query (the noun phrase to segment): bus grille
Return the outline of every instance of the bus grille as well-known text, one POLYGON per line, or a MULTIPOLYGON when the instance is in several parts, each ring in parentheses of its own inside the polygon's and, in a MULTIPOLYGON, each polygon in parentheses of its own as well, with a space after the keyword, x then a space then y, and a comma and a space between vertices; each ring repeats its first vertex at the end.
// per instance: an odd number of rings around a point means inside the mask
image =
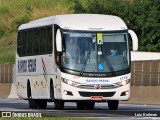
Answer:
POLYGON ((117 92, 85 92, 79 91, 79 93, 82 97, 86 97, 97 96, 110 97, 111 97, 117 92))
MULTIPOLYGON (((108 85, 104 84, 103 86, 103 84, 98 86, 100 86, 98 89, 112 89, 120 87, 119 86, 114 84, 110 85, 108 85)), ((89 89, 97 89, 96 87, 95 84, 89 84, 91 85, 87 84, 86 85, 84 84, 82 85, 77 86, 78 88, 89 89)))

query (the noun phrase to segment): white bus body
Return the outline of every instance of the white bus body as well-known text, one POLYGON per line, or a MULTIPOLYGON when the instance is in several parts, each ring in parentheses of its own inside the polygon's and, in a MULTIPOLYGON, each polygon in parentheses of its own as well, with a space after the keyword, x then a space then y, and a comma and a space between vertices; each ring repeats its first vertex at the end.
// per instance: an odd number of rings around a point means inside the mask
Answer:
POLYGON ((56 109, 63 109, 64 105, 64 101, 73 101, 77 102, 77 107, 80 109, 94 109, 94 101, 108 101, 109 109, 118 109, 118 100, 128 100, 130 96, 130 81, 131 77, 130 68, 131 61, 130 57, 129 40, 129 33, 131 37, 134 51, 138 49, 138 40, 136 35, 133 31, 129 30, 121 18, 109 15, 87 14, 70 14, 68 15, 60 15, 48 17, 37 20, 21 25, 18 30, 16 62, 16 79, 18 95, 24 99, 28 99, 30 108, 46 108, 47 101, 54 100, 56 109), (68 44, 68 43, 73 37, 75 44, 78 44, 78 49, 71 46, 72 43, 68 44), (71 54, 72 51, 77 58, 73 59, 74 54, 70 58, 66 56, 71 54), (108 56, 107 52, 112 52, 108 56), (74 49, 69 52, 72 47, 74 49), (119 50, 114 50, 119 48, 119 50))

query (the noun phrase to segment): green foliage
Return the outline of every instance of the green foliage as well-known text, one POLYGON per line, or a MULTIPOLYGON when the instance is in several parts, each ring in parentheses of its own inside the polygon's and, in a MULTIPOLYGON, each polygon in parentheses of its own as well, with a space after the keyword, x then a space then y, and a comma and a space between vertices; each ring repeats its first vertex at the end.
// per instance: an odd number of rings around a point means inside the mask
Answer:
POLYGON ((4 36, 3 35, 5 31, 4 32, 4 27, 1 23, 0 25, 0 36, 4 36))
POLYGON ((13 19, 12 24, 13 27, 17 29, 20 25, 25 23, 29 22, 29 17, 26 15, 22 16, 19 17, 19 15, 17 18, 13 19))
POLYGON ((22 24, 24 24, 30 21, 32 16, 31 13, 32 15, 33 9, 32 5, 26 5, 25 14, 24 15, 15 17, 12 21, 12 28, 18 29, 18 27, 22 24))
POLYGON ((8 7, 4 6, 1 6, 0 9, 0 15, 2 15, 9 12, 9 11, 8 7))
POLYGON ((135 0, 135 1, 132 5, 129 10, 133 12, 129 14, 130 18, 130 24, 127 26, 130 26, 130 28, 134 29, 138 35, 139 39, 139 49, 142 51, 153 51, 157 52, 160 51, 160 49, 158 47, 158 41, 160 41, 160 6, 160 1, 156 0, 144 0, 138 1, 140 0, 135 0))
POLYGON ((139 40, 139 50, 142 51, 149 51, 160 52, 160 0, 113 0, 115 1, 107 0, 73 0, 75 4, 74 5, 74 12, 77 13, 89 13, 102 14, 106 14, 115 15, 120 17, 124 20, 128 27, 128 28, 132 29, 137 33, 139 40))

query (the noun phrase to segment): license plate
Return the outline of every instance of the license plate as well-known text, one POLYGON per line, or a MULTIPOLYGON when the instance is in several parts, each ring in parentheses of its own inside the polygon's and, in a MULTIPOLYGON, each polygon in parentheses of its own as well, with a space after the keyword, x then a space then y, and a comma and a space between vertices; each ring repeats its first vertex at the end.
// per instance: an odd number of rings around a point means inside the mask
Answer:
POLYGON ((91 100, 100 101, 104 100, 103 99, 103 96, 91 96, 91 100))

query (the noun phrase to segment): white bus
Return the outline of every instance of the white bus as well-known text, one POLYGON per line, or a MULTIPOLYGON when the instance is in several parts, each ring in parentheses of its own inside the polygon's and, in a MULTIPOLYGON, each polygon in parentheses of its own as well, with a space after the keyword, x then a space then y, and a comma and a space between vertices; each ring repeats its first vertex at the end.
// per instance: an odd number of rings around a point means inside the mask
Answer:
POLYGON ((36 20, 20 26, 18 30, 16 61, 16 79, 18 95, 22 98, 28 100, 30 108, 38 108, 43 109, 47 107, 47 102, 54 101, 54 105, 56 109, 64 109, 64 102, 77 102, 77 109, 94 109, 95 102, 103 102, 107 101, 108 103, 109 110, 114 110, 118 109, 119 100, 128 100, 130 96, 131 63, 130 50, 130 43, 132 43, 132 48, 135 52, 138 48, 138 40, 136 35, 133 31, 128 29, 126 25, 122 19, 116 16, 93 14, 71 14, 67 15, 57 15, 36 20))

